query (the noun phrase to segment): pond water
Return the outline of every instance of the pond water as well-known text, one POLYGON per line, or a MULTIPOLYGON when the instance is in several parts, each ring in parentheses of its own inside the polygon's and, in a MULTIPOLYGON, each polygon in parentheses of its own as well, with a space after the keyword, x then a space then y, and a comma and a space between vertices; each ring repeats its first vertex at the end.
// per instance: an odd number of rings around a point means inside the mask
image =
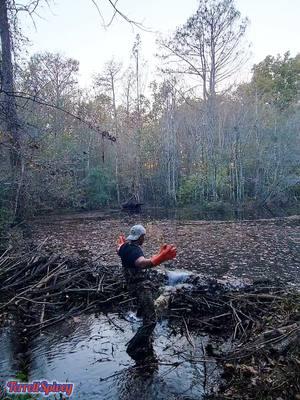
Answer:
POLYGON ((47 330, 29 342, 27 349, 18 354, 18 335, 16 327, 4 328, 0 340, 0 378, 2 383, 15 376, 18 371, 25 369, 30 381, 45 379, 52 382, 71 382, 76 384, 72 398, 93 400, 108 399, 176 400, 201 399, 206 392, 215 385, 218 377, 218 370, 214 362, 204 363, 200 361, 203 357, 203 349, 208 341, 208 337, 195 336, 190 332, 191 338, 187 339, 185 334, 176 334, 168 325, 166 320, 160 322, 156 327, 155 334, 154 347, 158 361, 151 364, 151 369, 138 367, 125 351, 125 344, 133 335, 139 324, 135 318, 131 318, 131 323, 115 314, 92 314, 73 318, 47 330))
POLYGON ((247 210, 243 209, 219 209, 205 210, 193 207, 187 208, 174 208, 146 207, 141 210, 141 215, 156 219, 164 219, 187 220, 205 220, 210 221, 214 220, 219 221, 242 220, 248 219, 251 220, 261 218, 270 218, 289 215, 287 211, 281 210, 272 211, 264 208, 260 209, 247 210))
MULTIPOLYGON (((250 209, 243 208, 237 209, 231 208, 221 209, 223 208, 207 210, 196 207, 185 207, 181 208, 167 207, 151 207, 144 205, 139 213, 118 209, 106 209, 90 211, 84 210, 75 211, 69 210, 56 210, 53 214, 49 213, 48 215, 51 219, 55 218, 72 219, 76 218, 81 219, 122 219, 127 216, 139 215, 143 218, 152 219, 157 219, 161 220, 165 219, 174 220, 192 220, 225 221, 265 219, 279 217, 285 217, 296 214, 299 210, 278 208, 271 209, 263 207, 250 209)), ((38 218, 44 219, 44 217, 42 213, 38 218)))

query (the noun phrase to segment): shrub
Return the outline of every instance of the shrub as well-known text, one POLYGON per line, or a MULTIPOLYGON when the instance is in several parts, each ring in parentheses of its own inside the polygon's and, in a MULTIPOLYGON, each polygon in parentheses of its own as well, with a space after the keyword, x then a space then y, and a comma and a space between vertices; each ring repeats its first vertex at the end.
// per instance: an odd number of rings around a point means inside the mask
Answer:
POLYGON ((91 170, 86 180, 86 201, 87 207, 92 209, 103 206, 108 205, 115 199, 115 182, 111 174, 108 170, 97 167, 91 170))

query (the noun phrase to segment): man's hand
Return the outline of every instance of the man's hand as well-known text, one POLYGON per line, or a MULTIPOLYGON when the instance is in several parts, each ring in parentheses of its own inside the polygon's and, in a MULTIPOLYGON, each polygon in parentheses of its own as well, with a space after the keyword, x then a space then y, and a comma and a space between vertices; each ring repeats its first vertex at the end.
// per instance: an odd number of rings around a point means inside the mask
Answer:
POLYGON ((126 241, 125 237, 124 235, 120 235, 117 241, 117 251, 116 249, 117 253, 118 253, 121 247, 126 241))
POLYGON ((165 261, 173 259, 176 257, 176 247, 172 245, 169 245, 165 244, 160 247, 160 250, 158 254, 153 256, 149 259, 147 259, 143 256, 138 258, 135 262, 135 266, 139 267, 140 268, 150 268, 158 265, 165 261))
POLYGON ((177 251, 176 247, 174 245, 170 245, 164 244, 163 247, 162 245, 158 254, 151 257, 151 261, 154 266, 156 266, 166 261, 174 259, 176 257, 177 251))

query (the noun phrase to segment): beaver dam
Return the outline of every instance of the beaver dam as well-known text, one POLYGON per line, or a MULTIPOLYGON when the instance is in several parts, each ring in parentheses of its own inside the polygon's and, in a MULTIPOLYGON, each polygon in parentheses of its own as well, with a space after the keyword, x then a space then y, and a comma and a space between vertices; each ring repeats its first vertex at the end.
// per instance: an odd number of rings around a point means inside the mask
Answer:
POLYGON ((141 322, 136 316, 135 300, 127 292, 114 247, 116 235, 132 224, 131 217, 122 221, 101 219, 68 219, 38 220, 31 225, 30 236, 20 254, 9 248, 0 257, 1 316, 0 359, 1 398, 11 398, 5 391, 5 382, 12 378, 29 382, 43 379, 75 383, 73 399, 265 399, 300 399, 300 319, 298 282, 299 256, 299 219, 259 221, 232 223, 157 221, 142 221, 150 234, 144 248, 146 254, 156 250, 160 241, 173 241, 180 250, 176 262, 151 271, 155 288, 160 321, 155 330, 154 343, 155 358, 136 363, 125 352, 126 344, 141 322))

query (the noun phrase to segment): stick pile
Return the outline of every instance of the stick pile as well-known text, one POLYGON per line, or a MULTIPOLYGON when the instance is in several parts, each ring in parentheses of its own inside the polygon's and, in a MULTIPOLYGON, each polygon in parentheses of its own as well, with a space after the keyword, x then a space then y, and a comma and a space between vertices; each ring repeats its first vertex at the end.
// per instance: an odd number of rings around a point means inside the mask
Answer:
POLYGON ((221 393, 211 399, 242 399, 247 400, 300 399, 300 293, 270 282, 260 282, 234 291, 212 279, 208 279, 205 285, 195 283, 190 291, 180 291, 171 298, 170 313, 172 318, 181 321, 182 331, 189 335, 189 330, 193 329, 209 335, 215 339, 206 347, 206 354, 212 356, 219 361, 224 370, 225 383, 221 388, 221 393))
POLYGON ((49 257, 40 254, 39 248, 29 253, 21 256, 13 256, 8 249, 0 258, 0 315, 4 312, 15 312, 22 313, 24 324, 29 327, 41 328, 57 322, 69 316, 89 310, 95 310, 100 307, 122 303, 128 299, 128 295, 126 291, 121 268, 117 265, 107 266, 92 264, 87 260, 67 259, 55 254, 49 257), (51 317, 48 321, 47 316, 51 317))

